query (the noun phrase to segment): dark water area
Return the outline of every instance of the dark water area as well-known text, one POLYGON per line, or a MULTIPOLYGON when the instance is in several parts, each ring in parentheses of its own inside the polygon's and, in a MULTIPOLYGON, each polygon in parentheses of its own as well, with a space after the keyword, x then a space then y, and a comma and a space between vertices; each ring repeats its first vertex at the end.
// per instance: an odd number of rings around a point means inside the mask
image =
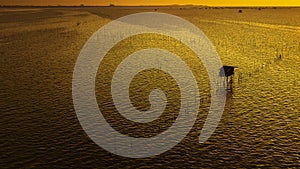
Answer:
MULTIPOLYGON (((0 168, 300 168, 300 83, 300 70, 299 25, 295 24, 296 17, 288 21, 284 17, 297 13, 296 9, 282 11, 281 17, 277 20, 279 27, 274 27, 276 21, 272 17, 260 18, 259 22, 265 21, 263 26, 256 23, 249 24, 218 21, 221 9, 215 10, 195 12, 186 10, 182 13, 182 17, 187 18, 202 29, 215 45, 218 52, 224 64, 235 65, 239 67, 235 75, 233 91, 228 91, 225 109, 221 121, 212 136, 205 143, 199 144, 199 136, 209 109, 210 101, 206 96, 210 96, 206 75, 197 77, 199 81, 203 81, 200 93, 203 97, 196 122, 187 136, 178 144, 170 150, 162 154, 148 158, 136 159, 122 157, 108 152, 93 142, 83 130, 77 118, 74 108, 72 96, 72 81, 74 67, 81 48, 92 34, 112 18, 133 10, 125 9, 115 16, 99 18, 100 14, 111 15, 110 10, 93 8, 41 9, 29 11, 8 11, 2 7, 0 11, 1 32, 0 37, 0 121, 1 125, 0 132, 0 168), (281 60, 275 59, 280 51, 283 56, 281 60), (40 15, 42 19, 31 19, 40 15), (249 36, 257 38, 247 41, 249 36)), ((108 117, 117 130, 123 133, 139 137, 148 136, 168 128, 173 120, 167 121, 162 128, 158 127, 163 121, 155 123, 152 130, 144 126, 144 130, 140 132, 138 127, 129 128, 117 126, 123 123, 112 117, 108 117)), ((134 87, 132 96, 136 107, 147 108, 148 102, 144 102, 139 98, 147 98, 146 94, 134 87)), ((235 21, 246 22, 246 18, 256 18, 257 14, 255 9, 248 11, 248 17, 239 16, 235 21)), ((229 20, 233 15, 229 9, 224 9, 224 17, 229 20)), ((150 81, 149 76, 139 76, 135 85, 140 86, 139 79, 150 81)), ((176 9, 164 9, 165 12, 174 13, 179 15, 180 11, 176 9)), ((178 102, 174 101, 170 107, 171 111, 178 109, 178 102)), ((171 83, 171 79, 166 75, 157 73, 159 77, 163 77, 171 83)), ((186 60, 191 61, 190 66, 199 65, 187 56, 186 60)), ((270 16, 275 15, 276 11, 263 11, 270 16)), ((158 83, 169 84, 158 78, 158 83)), ((138 11, 149 11, 153 9, 139 9, 138 11)), ((171 92, 179 90, 175 86, 171 92)), ((124 41, 124 50, 128 47, 124 41)), ((176 95, 169 94, 176 100, 176 95)), ((96 88, 102 85, 96 83, 96 88)), ((114 52, 122 52, 121 49, 114 52)), ((95 94, 101 94, 100 90, 95 94)))

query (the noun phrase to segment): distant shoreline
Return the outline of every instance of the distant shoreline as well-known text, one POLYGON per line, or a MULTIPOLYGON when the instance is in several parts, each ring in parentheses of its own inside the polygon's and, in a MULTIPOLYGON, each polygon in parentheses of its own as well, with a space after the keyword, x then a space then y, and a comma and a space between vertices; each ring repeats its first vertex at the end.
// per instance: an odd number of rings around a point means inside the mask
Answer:
POLYGON ((214 6, 194 5, 150 5, 132 6, 124 6, 120 5, 106 6, 100 6, 80 5, 72 5, 74 6, 68 5, 42 5, 44 6, 36 5, 0 5, 0 8, 63 8, 75 8, 73 7, 80 8, 100 7, 109 8, 115 8, 122 7, 126 8, 126 7, 145 8, 149 7, 164 8, 187 8, 191 9, 195 8, 208 9, 241 9, 239 8, 246 9, 255 9, 259 8, 264 9, 268 9, 287 8, 300 8, 300 6, 214 6))

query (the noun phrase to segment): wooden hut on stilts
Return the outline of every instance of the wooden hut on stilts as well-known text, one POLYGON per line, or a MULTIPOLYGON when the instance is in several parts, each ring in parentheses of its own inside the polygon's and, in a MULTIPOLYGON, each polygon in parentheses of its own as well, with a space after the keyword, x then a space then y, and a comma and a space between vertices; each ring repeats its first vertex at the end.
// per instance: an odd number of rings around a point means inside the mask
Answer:
POLYGON ((239 68, 235 66, 224 66, 220 68, 220 75, 221 77, 225 77, 225 82, 227 86, 227 90, 232 90, 233 86, 233 80, 234 72, 235 68, 239 68))

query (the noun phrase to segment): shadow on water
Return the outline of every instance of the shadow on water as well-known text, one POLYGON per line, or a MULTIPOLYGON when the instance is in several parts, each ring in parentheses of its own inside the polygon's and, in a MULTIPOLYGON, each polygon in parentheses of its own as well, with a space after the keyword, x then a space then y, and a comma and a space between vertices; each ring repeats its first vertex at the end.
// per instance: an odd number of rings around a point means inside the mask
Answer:
MULTIPOLYGON (((80 8, 80 10, 86 11, 92 13, 92 14, 100 16, 100 17, 112 20, 114 20, 127 15, 142 12, 157 12, 157 8, 155 7, 145 7, 139 6, 141 7, 136 8, 138 7, 96 7, 80 8), (110 12, 113 11, 119 11, 117 12, 110 12)), ((168 8, 166 7, 159 7, 162 8, 168 8)))
POLYGON ((232 88, 231 90, 227 91, 226 97, 225 112, 226 112, 231 110, 233 105, 234 105, 234 98, 233 97, 234 93, 234 89, 232 88))
POLYGON ((40 22, 46 20, 44 19, 56 18, 64 14, 63 13, 63 12, 59 10, 53 10, 40 8, 37 10, 20 11, 8 12, 4 11, 0 11, 0 23, 25 23, 23 24, 35 23, 40 22))

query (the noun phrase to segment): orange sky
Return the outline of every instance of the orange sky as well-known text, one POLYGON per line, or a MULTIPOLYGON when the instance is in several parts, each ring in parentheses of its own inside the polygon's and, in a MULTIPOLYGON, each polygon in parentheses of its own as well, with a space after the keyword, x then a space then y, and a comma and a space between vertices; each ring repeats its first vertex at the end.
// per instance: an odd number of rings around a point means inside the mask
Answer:
POLYGON ((3 5, 78 5, 82 4, 89 5, 107 5, 111 3, 118 5, 157 5, 180 4, 190 4, 199 5, 222 6, 300 6, 300 0, 0 0, 0 4, 3 5))

